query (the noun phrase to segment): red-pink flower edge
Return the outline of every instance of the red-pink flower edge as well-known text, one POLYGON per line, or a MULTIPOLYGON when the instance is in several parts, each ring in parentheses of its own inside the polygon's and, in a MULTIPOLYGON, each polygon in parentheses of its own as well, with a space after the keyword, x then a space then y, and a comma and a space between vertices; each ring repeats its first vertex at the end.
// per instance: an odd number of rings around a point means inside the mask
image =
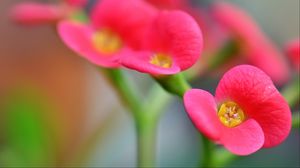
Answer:
POLYGON ((27 2, 22 3, 18 4, 12 8, 11 12, 11 16, 12 20, 18 23, 26 25, 33 25, 49 23, 56 23, 56 22, 64 17, 66 13, 62 8, 61 6, 41 3, 27 2))
POLYGON ((258 150, 262 147, 273 147, 283 142, 289 134, 291 127, 291 113, 287 103, 277 90, 269 77, 262 71, 255 67, 247 65, 242 65, 233 68, 226 73, 221 80, 217 88, 215 98, 207 92, 199 89, 193 89, 186 92, 184 96, 184 104, 187 112, 198 130, 211 139, 221 144, 231 152, 240 155, 248 155, 258 150), (223 102, 228 100, 236 102, 241 107, 248 117, 247 120, 238 126, 233 128, 229 128, 221 124, 217 115, 217 106, 223 102))
POLYGON ((181 9, 189 5, 188 0, 146 0, 150 3, 154 5, 159 8, 166 9, 181 9))
POLYGON ((87 1, 89 0, 65 0, 69 5, 77 7, 84 7, 88 2, 87 1))
POLYGON ((288 43, 286 47, 286 51, 289 58, 291 62, 294 66, 295 68, 298 72, 299 74, 300 70, 300 39, 295 39, 297 40, 294 40, 288 43))

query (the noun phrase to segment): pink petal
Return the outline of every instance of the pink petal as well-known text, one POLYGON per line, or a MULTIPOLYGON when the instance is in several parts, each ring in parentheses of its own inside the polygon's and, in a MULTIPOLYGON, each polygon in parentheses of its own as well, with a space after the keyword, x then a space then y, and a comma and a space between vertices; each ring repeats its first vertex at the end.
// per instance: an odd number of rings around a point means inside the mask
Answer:
POLYGON ((206 136, 215 141, 219 140, 221 135, 221 131, 220 128, 222 127, 218 117, 217 116, 217 106, 215 102, 214 97, 209 93, 203 90, 197 89, 191 89, 184 94, 184 98, 183 99, 185 108, 190 118, 198 130, 206 136))
POLYGON ((300 70, 300 39, 295 39, 297 40, 294 40, 288 43, 286 47, 286 50, 290 60, 291 60, 292 63, 295 67, 299 74, 300 70))
POLYGON ((203 42, 201 30, 194 19, 186 13, 179 11, 171 11, 173 12, 162 11, 156 18, 153 25, 150 27, 150 31, 146 39, 145 37, 146 48, 151 51, 169 54, 180 68, 182 71, 187 69, 191 67, 198 59, 202 51, 203 42))
POLYGON ((244 50, 245 55, 250 63, 258 67, 264 71, 278 84, 282 84, 289 79, 289 68, 286 61, 280 52, 275 46, 267 37, 262 31, 252 17, 246 13, 247 12, 240 8, 239 7, 227 2, 219 2, 214 5, 213 14, 219 23, 232 35, 241 43, 244 50))
POLYGON ((59 20, 63 18, 65 16, 65 12, 64 11, 60 6, 56 5, 52 5, 40 3, 33 3, 26 2, 28 3, 21 3, 17 5, 12 9, 11 14, 12 19, 17 22, 22 24, 29 25, 41 24, 50 23, 55 23, 59 20))
POLYGON ((88 0, 65 0, 68 4, 72 6, 83 7, 86 5, 88 0))
POLYGON ((188 1, 186 0, 146 0, 149 2, 159 8, 168 9, 175 9, 182 8, 186 6, 188 6, 188 1))
POLYGON ((237 6, 231 3, 222 1, 219 1, 213 5, 213 8, 212 13, 214 17, 218 22, 223 27, 227 30, 233 35, 248 43, 248 41, 254 41, 258 42, 254 39, 261 38, 256 36, 261 36, 261 31, 254 20, 243 10, 237 6))
POLYGON ((65 44, 81 56, 85 58, 91 62, 97 65, 108 67, 112 68, 120 66, 119 61, 120 56, 122 55, 122 50, 121 52, 116 54, 110 55, 101 54, 100 52, 96 50, 92 43, 92 36, 94 32, 94 31, 90 26, 75 22, 67 21, 63 21, 59 23, 58 28, 58 32, 65 44))
POLYGON ((241 65, 233 68, 226 73, 224 75, 220 81, 216 91, 216 96, 217 102, 222 103, 223 101, 230 100, 236 102, 243 110, 249 118, 253 118, 257 121, 263 130, 265 139, 264 147, 270 147, 275 146, 279 144, 286 139, 290 131, 291 127, 291 113, 289 107, 287 103, 278 91, 272 82, 272 81, 264 72, 257 68, 252 66, 246 65, 241 65))
POLYGON ((253 153, 260 149, 263 146, 264 142, 264 133, 262 129, 258 123, 254 120, 253 119, 249 119, 240 125, 236 127, 232 128, 230 128, 223 126, 222 129, 222 133, 220 141, 224 146, 227 149, 233 153, 239 155, 248 155, 253 153))
POLYGON ((152 6, 145 2, 141 0, 101 0, 95 7, 92 11, 92 19, 93 25, 97 28, 102 27, 106 27, 119 34, 130 48, 139 49, 141 48, 142 41, 145 37, 145 32, 147 27, 151 24, 153 19, 157 15, 157 10, 152 6))
POLYGON ((252 43, 257 43, 251 45, 249 50, 246 54, 246 56, 248 56, 249 63, 256 66, 262 70, 271 77, 272 80, 277 84, 281 85, 285 83, 289 80, 290 74, 289 68, 287 62, 284 58, 280 51, 267 39, 265 38, 266 39, 262 39, 257 42, 253 41, 252 43))
MULTIPOLYGON (((218 32, 214 30, 217 28, 211 24, 211 17, 208 12, 201 8, 194 8, 190 6, 188 6, 183 9, 183 10, 192 16, 196 21, 201 29, 203 37, 203 51, 209 52, 217 49, 220 42, 220 37, 218 32)), ((210 55, 212 54, 207 54, 210 55)))
POLYGON ((121 62, 125 67, 136 70, 143 73, 148 73, 154 75, 164 74, 165 75, 178 73, 180 70, 180 69, 176 64, 172 64, 172 67, 168 68, 165 68, 154 65, 150 63, 151 56, 155 55, 151 52, 143 51, 139 52, 135 51, 136 52, 130 52, 133 54, 128 53, 121 58, 121 62))

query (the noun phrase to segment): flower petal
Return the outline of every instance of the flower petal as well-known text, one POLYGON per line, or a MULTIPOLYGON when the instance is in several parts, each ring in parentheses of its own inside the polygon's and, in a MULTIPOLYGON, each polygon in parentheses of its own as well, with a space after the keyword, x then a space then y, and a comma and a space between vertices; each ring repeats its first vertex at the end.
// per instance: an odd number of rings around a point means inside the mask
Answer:
POLYGON ((68 4, 72 6, 83 7, 86 5, 88 0, 65 0, 68 4))
POLYGON ((250 63, 258 67, 268 74, 277 84, 282 84, 289 79, 289 68, 286 61, 280 52, 276 48, 274 44, 270 41, 257 24, 252 17, 239 7, 227 2, 219 2, 215 4, 213 10, 213 14, 219 23, 232 35, 243 44, 242 48, 245 55, 250 63))
POLYGON ((132 51, 131 54, 129 52, 121 58, 121 61, 122 65, 128 68, 136 70, 143 73, 148 73, 154 75, 158 75, 163 74, 165 75, 178 73, 180 70, 180 68, 175 64, 171 64, 173 65, 169 68, 165 68, 151 64, 150 61, 151 58, 154 54, 152 52, 142 51, 140 52, 136 51, 132 51))
POLYGON ((187 6, 188 6, 188 4, 187 0, 146 0, 149 2, 159 8, 168 9, 174 9, 183 8, 187 6))
POLYGON ((231 3, 222 1, 216 1, 218 2, 213 5, 213 8, 212 13, 217 22, 222 25, 222 27, 229 31, 232 35, 237 37, 247 43, 253 41, 257 42, 255 39, 259 37, 256 37, 261 35, 261 31, 254 20, 243 10, 237 6, 231 3))
POLYGON ((136 49, 140 49, 142 42, 144 38, 146 29, 151 23, 153 19, 156 15, 157 11, 154 7, 143 1, 139 0, 101 0, 95 7, 92 11, 92 20, 93 24, 96 28, 103 27, 108 28, 115 32, 119 34, 129 47, 136 49))
POLYGON ((260 42, 253 41, 252 43, 256 43, 248 46, 250 46, 250 50, 249 51, 246 55, 248 57, 249 63, 256 66, 262 70, 271 77, 272 80, 277 84, 281 85, 288 81, 290 74, 288 65, 282 54, 278 50, 269 40, 265 38, 261 38, 261 40, 257 40, 260 42))
POLYGON ((300 70, 300 39, 295 39, 297 40, 294 40, 288 43, 286 47, 287 53, 292 63, 295 67, 299 74, 300 70))
POLYGON ((102 54, 98 51, 95 48, 92 43, 92 36, 94 31, 90 26, 82 24, 82 23, 67 21, 63 21, 59 23, 58 28, 58 32, 60 36, 66 45, 76 52, 81 56, 85 58, 91 62, 97 65, 113 68, 114 67, 118 67, 120 66, 119 61, 119 57, 120 57, 122 53, 121 52, 113 55, 108 55, 102 54))
POLYGON ((184 98, 183 99, 185 108, 190 118, 198 130, 211 139, 216 141, 220 139, 221 132, 220 128, 222 127, 220 122, 217 116, 217 106, 215 102, 214 97, 209 93, 203 90, 197 89, 191 89, 184 94, 184 98))
POLYGON ((290 131, 291 127, 291 113, 289 107, 287 103, 278 91, 272 82, 270 78, 264 72, 257 68, 252 66, 246 65, 240 65, 242 66, 237 66, 228 71, 222 78, 217 88, 216 93, 216 98, 218 103, 222 103, 223 101, 230 100, 236 102, 243 110, 246 114, 248 118, 252 118, 256 120, 264 131, 265 140, 264 147, 270 147, 275 146, 281 143, 288 135, 290 131))
POLYGON ((150 28, 149 34, 145 40, 145 47, 149 50, 154 52, 158 52, 168 54, 173 57, 173 59, 180 68, 182 70, 189 68, 198 60, 202 51, 203 42, 201 30, 196 22, 192 17, 185 13, 180 11, 162 11, 156 18, 153 24, 150 28))
POLYGON ((17 5, 12 9, 11 14, 12 19, 17 22, 26 25, 32 25, 50 23, 55 23, 59 20, 63 18, 65 14, 64 10, 59 6, 58 5, 54 5, 39 3, 31 3, 27 2, 25 3, 21 3, 17 5))
POLYGON ((232 128, 230 128, 223 126, 222 129, 222 133, 220 141, 224 146, 227 149, 233 153, 239 155, 248 155, 253 153, 260 149, 263 146, 264 142, 264 133, 262 129, 258 123, 254 120, 253 119, 249 119, 240 125, 236 127, 232 128))

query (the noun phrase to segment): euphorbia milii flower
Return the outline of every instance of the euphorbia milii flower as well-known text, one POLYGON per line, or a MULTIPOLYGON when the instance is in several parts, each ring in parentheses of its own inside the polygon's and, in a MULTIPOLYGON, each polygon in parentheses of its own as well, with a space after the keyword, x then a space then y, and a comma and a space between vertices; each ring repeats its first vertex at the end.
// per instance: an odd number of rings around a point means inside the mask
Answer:
POLYGON ((153 74, 153 75, 160 74, 174 74, 189 68, 196 62, 200 55, 202 50, 202 35, 199 27, 196 22, 192 17, 185 13, 180 11, 162 11, 157 15, 144 38, 144 44, 143 51, 139 52, 138 56, 132 55, 127 55, 121 59, 123 65, 127 67, 141 72, 153 74))
POLYGON ((34 2, 24 2, 16 5, 12 10, 11 16, 13 20, 19 23, 26 25, 33 25, 49 23, 56 23, 60 20, 64 19, 68 17, 78 8, 84 6, 87 2, 87 0, 67 0, 64 2, 59 3, 55 4, 51 4, 34 2))
POLYGON ((213 10, 213 15, 221 25, 223 29, 231 35, 229 38, 235 39, 240 49, 239 55, 243 55, 247 59, 249 63, 258 67, 267 73, 276 83, 281 84, 287 81, 289 77, 289 69, 285 59, 270 40, 265 36, 259 27, 253 19, 244 11, 238 7, 232 4, 224 2, 214 3, 213 10))
POLYGON ((234 154, 241 155, 247 155, 257 151, 261 148, 266 148, 273 147, 283 142, 289 134, 291 127, 291 113, 287 103, 275 87, 271 80, 264 72, 257 68, 249 65, 241 65, 231 69, 223 76, 216 89, 215 97, 203 90, 199 89, 192 89, 186 92, 184 96, 184 104, 187 112, 197 129, 210 139, 222 145, 234 154))
POLYGON ((93 10, 91 18, 92 22, 90 25, 71 21, 63 21, 58 26, 58 32, 65 44, 83 57, 87 59, 94 64, 106 67, 110 67, 112 68, 121 66, 120 61, 121 57, 129 54, 135 57, 135 50, 140 50, 142 42, 146 29, 150 24, 156 13, 156 9, 143 1, 139 0, 128 0, 124 1, 114 0, 101 0, 93 10))
POLYGON ((286 47, 287 53, 287 54, 289 57, 296 70, 299 72, 300 70, 300 39, 298 39, 293 41, 292 41, 288 43, 286 47))

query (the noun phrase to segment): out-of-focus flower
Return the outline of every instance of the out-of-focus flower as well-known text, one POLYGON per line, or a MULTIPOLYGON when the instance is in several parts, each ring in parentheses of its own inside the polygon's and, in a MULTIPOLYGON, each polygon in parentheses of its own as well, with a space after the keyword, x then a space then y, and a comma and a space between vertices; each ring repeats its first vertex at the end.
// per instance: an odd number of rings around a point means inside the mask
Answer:
POLYGON ((86 5, 88 0, 65 0, 67 3, 73 6, 81 7, 86 5))
POLYGON ((291 126, 291 113, 287 103, 275 87, 271 80, 264 72, 257 68, 249 65, 240 65, 229 70, 222 78, 216 90, 215 97, 203 90, 197 89, 192 89, 186 92, 184 96, 184 105, 191 119, 199 131, 209 138, 216 142, 221 144, 231 152, 238 155, 247 155, 257 151, 261 148, 266 148, 275 146, 283 142, 290 132, 291 126))
POLYGON ((297 40, 294 40, 288 43, 286 47, 286 51, 288 56, 295 68, 298 72, 299 74, 300 70, 300 39, 295 39, 297 40))
POLYGON ((218 23, 222 26, 223 30, 229 33, 230 38, 234 38, 239 46, 240 50, 239 55, 243 55, 249 63, 258 67, 264 71, 273 79, 275 83, 281 84, 287 81, 289 77, 289 69, 285 59, 270 40, 265 36, 261 30, 254 21, 245 11, 234 5, 226 2, 220 2, 214 4, 212 12, 214 16, 218 23))
POLYGON ((60 36, 67 46, 68 46, 80 55, 96 65, 113 68, 121 66, 120 59, 126 55, 132 55, 135 59, 136 55, 134 51, 135 50, 141 49, 142 41, 145 35, 145 32, 155 16, 157 11, 151 6, 143 1, 137 0, 128 0, 124 1, 114 0, 102 0, 93 9, 91 18, 92 22, 91 24, 87 24, 70 21, 62 21, 58 26, 58 31, 60 36))
POLYGON ((86 0, 65 0, 67 1, 55 4, 50 4, 34 2, 25 2, 18 4, 13 8, 12 9, 11 14, 12 20, 18 23, 26 25, 32 25, 47 24, 52 23, 54 24, 63 19, 71 17, 71 16, 78 8, 82 7, 86 4, 86 0))
POLYGON ((188 0, 145 0, 159 8, 166 9, 182 9, 180 8, 184 7, 188 5, 188 0))
POLYGON ((143 52, 139 52, 139 56, 137 57, 133 55, 127 55, 122 59, 122 63, 127 67, 141 72, 153 74, 174 74, 189 68, 197 61, 200 56, 202 49, 202 36, 201 31, 195 20, 192 17, 185 13, 180 11, 161 11, 157 16, 152 24, 149 28, 149 31, 146 35, 144 39, 144 45, 143 52))

